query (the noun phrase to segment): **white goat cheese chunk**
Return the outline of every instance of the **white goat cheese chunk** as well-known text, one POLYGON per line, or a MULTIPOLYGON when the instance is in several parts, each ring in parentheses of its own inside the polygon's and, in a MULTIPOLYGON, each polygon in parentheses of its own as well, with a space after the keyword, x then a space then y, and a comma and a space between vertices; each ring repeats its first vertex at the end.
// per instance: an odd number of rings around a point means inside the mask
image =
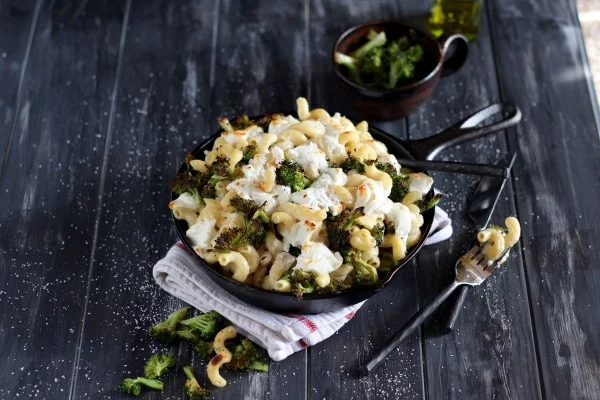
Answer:
POLYGON ((321 274, 328 274, 341 266, 343 261, 341 255, 337 252, 333 253, 325 244, 316 242, 309 242, 302 246, 301 254, 297 258, 297 262, 294 270, 299 269, 305 271, 312 271, 321 274))

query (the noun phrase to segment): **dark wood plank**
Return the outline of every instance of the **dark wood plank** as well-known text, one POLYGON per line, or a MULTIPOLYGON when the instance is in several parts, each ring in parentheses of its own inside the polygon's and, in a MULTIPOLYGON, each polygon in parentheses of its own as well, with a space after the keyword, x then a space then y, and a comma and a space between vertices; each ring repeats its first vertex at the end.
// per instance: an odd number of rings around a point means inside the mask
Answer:
MULTIPOLYGON (((471 289, 455 329, 450 335, 438 336, 438 328, 433 321, 423 327, 424 336, 423 351, 427 366, 427 394, 429 398, 521 398, 532 399, 540 397, 536 360, 523 267, 519 251, 514 251, 506 267, 499 270, 481 287, 471 289)), ((499 97, 487 20, 484 15, 478 40, 470 46, 469 59, 460 72, 441 81, 432 98, 413 116, 409 117, 409 135, 411 139, 425 137, 445 128, 486 105, 499 101, 499 97)), ((453 280, 455 263, 473 241, 475 229, 466 216, 467 198, 477 181, 476 177, 451 174, 433 173, 437 188, 446 195, 440 206, 447 211, 453 220, 454 233, 451 239, 423 251, 419 255, 419 273, 422 301, 431 299, 453 280)), ((492 137, 477 140, 443 152, 436 158, 483 163, 494 162, 499 155, 506 153, 505 133, 500 132, 492 137)), ((515 215, 512 186, 507 185, 494 215, 494 222, 502 224, 506 216, 515 215)))
MULTIPOLYGON (((419 304, 415 263, 405 268, 388 288, 369 300, 346 326, 329 340, 310 349, 309 388, 313 399, 339 399, 386 398, 418 399, 423 397, 423 378, 420 333, 416 333, 401 345, 374 374, 366 378, 359 379, 356 373, 359 365, 368 361, 369 356, 383 345, 418 308, 419 304)), ((325 108, 330 111, 360 119, 360 114, 351 108, 344 94, 335 82, 330 61, 330 51, 337 37, 345 30, 355 24, 374 19, 406 17, 411 11, 412 4, 383 1, 372 2, 356 1, 331 1, 310 1, 309 20, 311 59, 309 67, 311 71, 311 106, 325 108)), ((373 124, 400 138, 406 139, 406 124, 404 120, 386 123, 378 122, 373 124)))
MULTIPOLYGON (((175 309, 182 306, 182 302, 164 292, 153 282, 151 267, 176 240, 167 206, 170 193, 170 180, 182 161, 184 151, 190 148, 206 128, 206 112, 210 95, 209 82, 214 10, 212 1, 158 2, 128 2, 127 32, 123 39, 122 67, 115 98, 113 132, 103 163, 98 164, 105 175, 105 188, 99 220, 96 246, 89 286, 81 350, 74 379, 72 398, 127 398, 117 390, 123 377, 142 374, 145 360, 156 350, 169 350, 150 338, 146 329, 175 309)), ((193 361, 189 349, 182 344, 179 349, 170 349, 178 352, 178 371, 167 379, 164 394, 156 393, 146 395, 152 398, 183 398, 183 378, 180 367, 193 361)))
POLYGON ((515 168, 515 184, 517 208, 523 221, 524 256, 542 378, 543 394, 550 399, 596 399, 600 390, 600 343, 598 335, 600 328, 600 267, 596 264, 599 256, 597 244, 600 187, 597 172, 600 168, 598 128, 582 58, 584 50, 579 26, 570 1, 511 1, 491 3, 489 9, 492 27, 494 49, 502 97, 520 103, 525 118, 517 130, 518 136, 509 138, 509 147, 520 150, 522 158, 515 168), (520 32, 535 32, 535 40, 523 40, 520 32))
POLYGON ((41 10, 23 82, 21 105, 1 187, 0 206, 0 301, 3 305, 0 309, 0 370, 0 397, 10 399, 35 397, 53 399, 68 398, 71 374, 82 316, 84 295, 94 229, 94 215, 99 189, 98 166, 101 162, 108 121, 107 116, 118 50, 114 43, 118 43, 122 17, 119 9, 102 4, 102 10, 112 9, 112 14, 99 19, 99 8, 90 7, 89 13, 67 24, 62 19, 70 17, 68 13, 58 15, 62 9, 58 4, 45 3, 41 10))
POLYGON ((2 178, 2 171, 6 169, 7 150, 14 135, 18 119, 17 115, 19 111, 23 96, 23 81, 29 58, 34 33, 38 18, 41 2, 34 0, 15 1, 0 3, 0 133, 0 182, 2 178))
MULTIPOLYGON (((305 2, 301 0, 282 2, 245 2, 225 1, 221 2, 216 43, 217 56, 215 62, 214 88, 211 104, 209 135, 218 129, 214 121, 221 115, 232 116, 247 113, 251 115, 269 112, 283 112, 295 109, 295 98, 306 93, 308 81, 305 2)), ((278 363, 272 362, 269 374, 239 374, 232 386, 214 392, 215 398, 239 399, 243 397, 249 399, 304 399, 307 392, 306 352, 302 351, 278 363)))

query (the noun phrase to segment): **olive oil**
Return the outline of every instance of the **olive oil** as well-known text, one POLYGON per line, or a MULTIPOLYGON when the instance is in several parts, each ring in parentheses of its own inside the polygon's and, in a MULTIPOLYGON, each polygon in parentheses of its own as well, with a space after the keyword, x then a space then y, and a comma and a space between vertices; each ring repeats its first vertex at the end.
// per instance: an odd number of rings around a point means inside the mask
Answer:
POLYGON ((435 3, 431 10, 429 21, 429 29, 432 34, 437 37, 446 34, 460 33, 466 36, 470 41, 474 41, 478 35, 480 15, 483 0, 435 0, 435 3))

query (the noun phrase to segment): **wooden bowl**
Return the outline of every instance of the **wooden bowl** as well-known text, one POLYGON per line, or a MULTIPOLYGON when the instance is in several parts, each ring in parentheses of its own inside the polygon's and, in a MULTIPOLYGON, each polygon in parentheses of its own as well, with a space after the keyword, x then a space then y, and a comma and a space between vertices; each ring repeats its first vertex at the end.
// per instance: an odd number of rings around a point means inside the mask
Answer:
POLYGON ((353 107, 369 118, 380 120, 392 120, 406 117, 411 113, 429 97, 439 81, 440 77, 447 76, 459 70, 466 60, 468 53, 468 41, 463 35, 455 34, 438 40, 428 33, 419 29, 398 21, 387 20, 385 21, 375 21, 355 26, 347 30, 338 38, 331 52, 331 59, 336 79, 348 96, 353 107), (346 54, 354 50, 366 41, 366 37, 371 30, 384 31, 390 41, 403 36, 408 36, 413 44, 418 44, 422 46, 424 55, 422 60, 416 65, 414 79, 402 86, 391 89, 379 87, 365 87, 350 80, 344 67, 335 62, 335 52, 341 52, 346 54))

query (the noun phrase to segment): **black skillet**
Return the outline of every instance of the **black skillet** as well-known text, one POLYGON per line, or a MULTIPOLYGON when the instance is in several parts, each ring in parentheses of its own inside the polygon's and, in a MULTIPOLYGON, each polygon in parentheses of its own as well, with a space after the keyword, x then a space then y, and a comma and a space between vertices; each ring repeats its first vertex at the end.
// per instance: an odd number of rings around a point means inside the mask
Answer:
MULTIPOLYGON (((325 312, 361 302, 374 295, 388 285, 398 270, 408 263, 422 247, 431 229, 435 210, 431 209, 423 214, 422 236, 418 243, 410 248, 405 258, 385 277, 376 284, 369 286, 358 286, 335 293, 321 294, 305 294, 302 299, 298 299, 291 294, 263 290, 234 280, 222 274, 219 266, 211 266, 195 253, 186 236, 187 224, 184 220, 174 220, 180 239, 198 262, 198 267, 208 271, 207 275, 218 285, 241 300, 257 307, 283 313, 313 314, 325 312)), ((430 160, 442 150, 448 147, 498 131, 514 125, 520 121, 521 114, 518 108, 511 104, 497 104, 488 106, 440 133, 423 139, 408 141, 399 140, 371 125, 369 130, 374 139, 381 141, 387 146, 389 152, 403 159, 411 159, 430 160), (479 127, 475 126, 494 116, 500 116, 501 120, 479 127)), ((220 130, 196 148, 191 154, 201 156, 204 150, 211 150, 215 139, 220 136, 220 130)), ((433 196, 433 189, 426 196, 427 200, 433 196)), ((184 163, 178 172, 182 172, 185 167, 184 163)), ((173 192, 172 199, 177 196, 173 192)))

